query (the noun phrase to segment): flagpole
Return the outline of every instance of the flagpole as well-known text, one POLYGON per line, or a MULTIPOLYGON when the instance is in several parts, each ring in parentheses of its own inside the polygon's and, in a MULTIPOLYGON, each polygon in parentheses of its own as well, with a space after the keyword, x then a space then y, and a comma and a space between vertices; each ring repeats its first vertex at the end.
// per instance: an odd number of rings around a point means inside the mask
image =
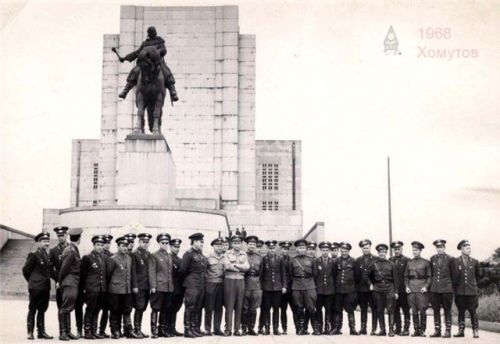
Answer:
MULTIPOLYGON (((392 242, 392 219, 391 198, 391 190, 390 169, 390 157, 387 157, 387 172, 388 192, 388 210, 389 230, 389 246, 392 242)), ((393 255, 393 251, 391 247, 390 249, 390 257, 394 256, 393 255)))

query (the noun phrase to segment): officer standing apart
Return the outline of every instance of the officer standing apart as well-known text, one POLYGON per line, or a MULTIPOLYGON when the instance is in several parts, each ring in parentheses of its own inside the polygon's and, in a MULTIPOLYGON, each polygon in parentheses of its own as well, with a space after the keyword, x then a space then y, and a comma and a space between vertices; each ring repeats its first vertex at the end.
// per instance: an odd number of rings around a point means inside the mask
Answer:
POLYGON ((370 264, 363 277, 373 292, 373 297, 380 327, 380 332, 376 335, 381 336, 386 336, 385 315, 385 310, 387 309, 389 324, 389 336, 394 338, 394 316, 395 302, 398 298, 399 283, 398 274, 394 263, 386 259, 388 248, 387 244, 380 244, 376 246, 376 250, 378 253, 378 258, 370 264))
POLYGON ((162 233, 157 235, 157 241, 160 247, 158 251, 154 252, 151 256, 149 262, 149 280, 151 291, 151 332, 152 338, 165 337, 170 337, 175 336, 167 332, 167 312, 172 312, 172 305, 174 285, 173 278, 173 263, 172 258, 168 251, 170 238, 170 234, 162 233), (158 326, 158 313, 160 321, 158 326))
POLYGON ((124 335, 128 338, 139 338, 133 330, 130 314, 131 314, 133 303, 132 292, 137 293, 136 279, 132 272, 132 259, 128 251, 129 241, 124 237, 120 237, 115 240, 118 247, 118 252, 108 259, 106 263, 107 267, 108 289, 108 294, 110 309, 110 320, 112 335, 112 339, 119 339, 121 335, 121 321, 123 317, 124 335))
POLYGON ((184 337, 190 338, 204 336, 200 329, 201 319, 201 310, 203 305, 205 286, 205 278, 207 262, 205 257, 202 252, 204 241, 204 236, 201 232, 190 235, 191 244, 191 248, 184 253, 181 263, 180 273, 184 276, 183 286, 186 287, 184 301, 185 306, 184 323, 184 337))
POLYGON ((222 336, 221 323, 223 310, 224 292, 223 288, 224 272, 223 238, 216 238, 210 243, 213 248, 213 252, 208 258, 208 263, 207 270, 204 309, 205 307, 205 334, 209 336, 212 335, 212 317, 214 325, 213 328, 214 329, 213 334, 217 336, 222 336))
POLYGON ((331 251, 331 242, 324 241, 319 243, 319 247, 321 251, 321 256, 317 258, 318 274, 316 278, 317 295, 317 310, 318 324, 321 334, 329 334, 332 329, 332 323, 331 319, 334 297, 334 274, 333 269, 334 263, 334 259, 329 256, 331 251), (323 307, 324 309, 324 328, 323 325, 323 307))
POLYGON ((34 340, 33 334, 34 330, 36 316, 38 339, 54 339, 45 332, 45 313, 48 308, 50 296, 50 278, 53 277, 54 271, 49 257, 48 250, 50 243, 50 234, 43 232, 34 237, 37 247, 35 251, 28 254, 26 261, 22 269, 23 276, 28 283, 29 301, 27 320, 27 329, 28 335, 27 339, 34 340))
POLYGON ((60 334, 59 339, 65 341, 79 338, 71 333, 71 325, 70 314, 75 308, 75 304, 78 297, 80 278, 80 272, 81 260, 78 245, 80 244, 82 229, 78 228, 73 228, 68 231, 70 238, 70 243, 64 250, 62 256, 62 263, 56 288, 62 288, 62 300, 58 315, 59 321, 60 334))
POLYGON ((429 337, 441 337, 441 318, 440 309, 443 308, 445 320, 445 331, 442 338, 451 338, 451 324, 452 320, 451 309, 453 301, 453 289, 451 272, 454 258, 451 256, 445 253, 445 249, 446 241, 442 239, 438 239, 433 242, 433 244, 436 248, 437 253, 430 258, 430 263, 432 276, 430 288, 430 300, 433 311, 435 332, 429 337))
POLYGON ((479 338, 477 309, 478 307, 478 284, 481 280, 481 273, 478 260, 471 257, 471 246, 469 240, 461 240, 456 248, 461 251, 461 255, 454 260, 452 272, 455 297, 455 301, 458 311, 458 324, 459 328, 458 333, 453 337, 464 337, 465 321, 465 312, 469 311, 473 333, 473 338, 479 338))
POLYGON ((106 281, 106 264, 102 254, 104 244, 106 241, 105 236, 97 235, 92 237, 93 250, 89 254, 82 256, 81 268, 81 272, 80 276, 84 291, 84 301, 86 305, 85 313, 83 323, 84 325, 85 339, 102 339, 104 337, 97 333, 97 326, 98 314, 104 302, 107 288, 106 281))
POLYGON ((293 279, 292 292, 293 299, 296 306, 297 320, 299 326, 298 331, 298 335, 303 335, 307 334, 305 327, 305 320, 306 322, 305 312, 307 312, 313 324, 314 335, 320 335, 318 326, 317 328, 316 313, 316 305, 317 299, 316 286, 314 280, 317 274, 317 267, 315 259, 306 253, 306 241, 302 239, 296 241, 294 245, 297 249, 297 255, 290 260, 289 267, 293 279))
POLYGON ((404 243, 400 241, 391 242, 391 246, 394 250, 394 256, 388 259, 395 264, 395 265, 398 276, 399 284, 398 298, 395 304, 394 318, 395 324, 395 334, 402 336, 409 336, 410 316, 410 310, 408 302, 408 294, 406 293, 404 281, 404 275, 407 263, 410 259, 402 254, 402 248, 404 243), (404 326, 402 331, 402 322, 400 310, 402 310, 404 318, 404 326))
POLYGON ((336 296, 335 297, 335 314, 333 335, 337 335, 342 334, 342 324, 343 310, 347 311, 350 335, 359 335, 355 328, 355 322, 354 311, 356 307, 357 297, 356 291, 358 282, 360 277, 355 268, 356 261, 349 254, 352 247, 350 243, 344 242, 339 243, 341 255, 334 263, 334 275, 336 296))
MULTIPOLYGON (((109 301, 107 295, 107 289, 105 292, 104 300, 102 305, 102 309, 101 316, 99 324, 99 335, 105 338, 109 338, 109 335, 105 331, 108 322, 109 314, 109 301)), ((108 234, 104 236, 105 238, 105 242, 103 246, 102 256, 105 264, 112 255, 110 251, 111 241, 112 243, 113 236, 108 234)))
POLYGON ((184 287, 182 286, 183 278, 180 272, 181 259, 178 255, 182 241, 183 240, 176 238, 170 239, 170 253, 172 258, 173 266, 173 272, 174 290, 172 298, 172 311, 167 313, 167 333, 174 336, 183 336, 183 333, 178 332, 176 329, 176 324, 177 314, 182 306, 184 297, 184 287))
POLYGON ((282 333, 283 335, 287 335, 287 311, 289 305, 292 313, 294 324, 297 330, 298 327, 296 319, 295 304, 294 306, 292 295, 292 288, 291 288, 293 281, 289 269, 290 258, 289 253, 292 243, 289 241, 281 241, 279 245, 281 249, 281 256, 286 272, 286 285, 284 286, 286 289, 286 293, 282 295, 281 299, 280 306, 282 333))
POLYGON ((280 335, 279 328, 279 313, 282 299, 287 291, 287 282, 286 269, 283 258, 277 255, 276 249, 277 245, 277 240, 265 241, 268 248, 267 254, 262 258, 262 282, 263 296, 261 310, 265 330, 264 334, 269 335, 271 318, 270 313, 271 307, 273 312, 272 318, 273 330, 273 335, 280 335))
POLYGON ((131 253, 133 275, 135 275, 137 284, 137 293, 132 293, 133 302, 133 306, 135 310, 134 317, 134 331, 137 336, 141 338, 147 338, 148 336, 142 332, 142 324, 143 314, 147 307, 150 297, 149 271, 149 262, 151 258, 151 254, 148 249, 152 235, 148 233, 140 233, 137 237, 139 240, 139 245, 137 249, 131 253))
MULTIPOLYGON (((373 299, 372 293, 369 289, 369 286, 366 281, 360 280, 358 287, 358 301, 361 313, 361 327, 359 333, 361 335, 367 335, 368 307, 369 306, 371 310, 371 321, 372 319, 371 335, 376 335, 377 321, 375 305, 373 299)), ((369 266, 376 258, 375 256, 371 254, 371 247, 372 243, 369 239, 365 239, 359 242, 359 246, 362 251, 362 255, 356 259, 356 267, 358 270, 357 274, 361 277, 362 275, 366 273, 369 266)))
POLYGON ((246 253, 241 250, 242 242, 242 237, 238 235, 235 235, 230 238, 232 248, 225 253, 224 264, 225 273, 224 284, 224 305, 226 313, 225 314, 225 336, 231 336, 231 328, 233 325, 233 314, 234 316, 234 336, 241 336, 240 328, 241 322, 241 315, 245 290, 245 283, 244 278, 245 272, 250 268, 246 253))
POLYGON ((409 261, 405 270, 405 274, 404 281, 407 294, 412 313, 414 329, 415 331, 412 335, 413 337, 420 336, 425 337, 426 323, 426 310, 429 304, 428 295, 428 291, 431 281, 431 270, 429 261, 426 260, 421 257, 421 252, 425 245, 417 241, 411 242, 413 256, 414 258, 409 261))
MULTIPOLYGON (((249 267, 245 274, 245 290, 242 311, 242 334, 255 336, 257 334, 254 330, 257 314, 257 309, 261 306, 262 300, 262 290, 261 286, 262 274, 262 257, 257 252, 257 246, 258 238, 255 236, 249 236, 244 239, 247 244, 247 255, 249 267)), ((278 322, 276 326, 280 325, 278 322)))
MULTIPOLYGON (((50 249, 49 257, 54 271, 54 281, 58 283, 58 278, 62 263, 62 254, 64 250, 69 244, 67 240, 67 232, 69 228, 65 226, 58 226, 53 229, 57 236, 58 244, 50 249)), ((56 301, 58 309, 60 309, 62 301, 62 288, 56 288, 56 301)))

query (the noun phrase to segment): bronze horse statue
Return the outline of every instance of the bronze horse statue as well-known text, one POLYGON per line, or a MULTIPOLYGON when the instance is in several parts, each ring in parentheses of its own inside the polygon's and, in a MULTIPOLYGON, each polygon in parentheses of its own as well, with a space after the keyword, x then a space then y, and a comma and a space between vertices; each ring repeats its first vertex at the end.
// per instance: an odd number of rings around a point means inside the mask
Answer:
MULTIPOLYGON (((149 131, 153 134, 161 134, 161 129, 162 111, 166 94, 165 83, 165 79, 160 67, 161 57, 156 48, 152 46, 147 46, 142 49, 138 58, 138 66, 140 70, 135 93, 136 97, 137 115, 137 120, 134 126, 134 133, 144 133, 145 121, 145 112, 147 111, 149 131)), ((112 48, 113 51, 121 58, 115 48, 112 48)))

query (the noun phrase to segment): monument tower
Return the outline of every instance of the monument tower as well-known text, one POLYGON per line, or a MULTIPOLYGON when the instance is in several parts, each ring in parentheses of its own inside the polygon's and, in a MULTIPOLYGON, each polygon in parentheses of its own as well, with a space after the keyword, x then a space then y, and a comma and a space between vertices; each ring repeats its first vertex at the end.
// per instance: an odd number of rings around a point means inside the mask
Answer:
POLYGON ((84 228, 84 240, 96 233, 111 233, 116 236, 128 231, 168 232, 173 236, 185 239, 194 231, 203 231, 210 239, 237 227, 265 238, 296 238, 302 235, 301 184, 301 142, 297 140, 255 140, 255 68, 256 36, 239 32, 238 6, 182 7, 159 7, 121 6, 120 33, 104 35, 103 47, 101 133, 100 139, 73 139, 71 175, 71 203, 68 209, 44 209, 43 226, 46 231, 58 225, 84 228), (167 52, 165 60, 175 76, 179 100, 172 106, 168 100, 163 107, 162 136, 131 135, 137 119, 134 90, 123 101, 118 96, 133 65, 127 62, 120 63, 111 49, 117 48, 121 55, 136 50, 146 38, 146 29, 151 26, 156 27, 158 35, 165 39, 167 52))

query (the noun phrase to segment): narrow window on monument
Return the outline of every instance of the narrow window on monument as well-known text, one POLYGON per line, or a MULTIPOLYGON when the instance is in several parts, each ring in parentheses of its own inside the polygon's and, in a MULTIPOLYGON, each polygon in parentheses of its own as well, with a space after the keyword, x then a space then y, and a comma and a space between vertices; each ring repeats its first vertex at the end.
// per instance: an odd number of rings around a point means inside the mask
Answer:
POLYGON ((97 206, 98 205, 98 201, 97 200, 93 200, 93 206, 97 206))
POLYGON ((274 210, 277 211, 279 210, 278 201, 274 201, 274 210))
POLYGON ((93 189, 97 189, 98 187, 98 163, 94 163, 93 166, 93 189))
POLYGON ((278 180, 279 170, 279 166, 278 164, 274 164, 274 190, 278 190, 279 178, 278 180))
POLYGON ((262 203, 262 210, 267 210, 267 203, 268 202, 264 201, 262 203))
POLYGON ((267 190, 267 164, 262 164, 262 188, 263 190, 267 190))

